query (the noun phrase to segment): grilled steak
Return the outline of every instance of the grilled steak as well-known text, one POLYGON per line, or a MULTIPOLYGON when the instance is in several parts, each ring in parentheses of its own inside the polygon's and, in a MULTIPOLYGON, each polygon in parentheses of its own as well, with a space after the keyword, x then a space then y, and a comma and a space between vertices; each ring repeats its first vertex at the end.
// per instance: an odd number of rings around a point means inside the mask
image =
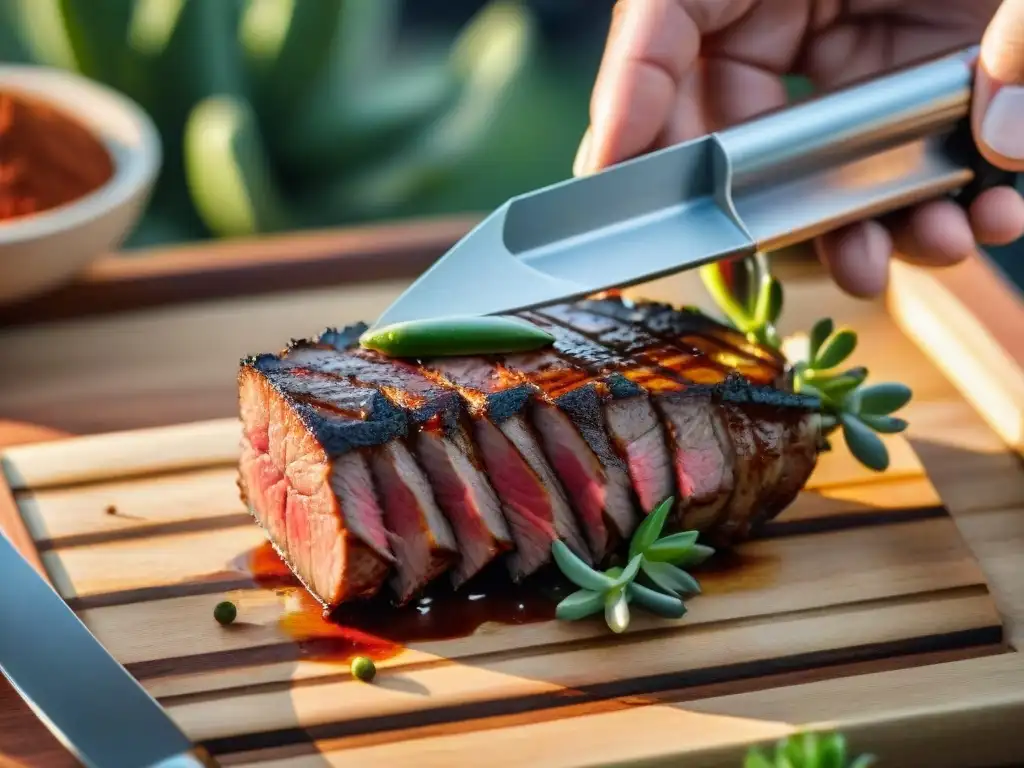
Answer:
MULTIPOLYGON (((389 359, 358 347, 355 342, 366 326, 355 326, 343 332, 327 331, 314 341, 293 341, 283 358, 289 363, 332 376, 346 382, 379 390, 392 404, 403 410, 415 428, 410 442, 433 488, 437 503, 447 516, 462 554, 453 572, 456 587, 474 575, 500 553, 510 550, 512 544, 509 529, 498 497, 481 466, 463 420, 463 402, 457 392, 442 388, 409 363, 389 359)), ((450 559, 437 563, 434 542, 450 542, 453 535, 440 514, 421 519, 419 526, 398 534, 405 537, 406 548, 432 560, 425 565, 416 560, 404 565, 413 571, 407 577, 408 587, 401 597, 408 598, 442 570, 450 559)))
POLYGON ((326 607, 378 592, 386 580, 399 603, 406 601, 444 573, 459 587, 496 559, 503 560, 514 580, 530 575, 550 561, 552 541, 559 538, 584 559, 601 565, 629 537, 644 514, 670 494, 678 499, 670 526, 698 530, 716 546, 730 546, 782 511, 794 499, 815 466, 819 433, 816 400, 790 392, 784 359, 700 313, 649 302, 634 304, 613 295, 519 313, 555 336, 554 345, 536 352, 413 361, 391 359, 356 345, 364 324, 291 343, 283 353, 244 359, 238 380, 244 444, 238 484, 254 515, 291 568, 326 607))

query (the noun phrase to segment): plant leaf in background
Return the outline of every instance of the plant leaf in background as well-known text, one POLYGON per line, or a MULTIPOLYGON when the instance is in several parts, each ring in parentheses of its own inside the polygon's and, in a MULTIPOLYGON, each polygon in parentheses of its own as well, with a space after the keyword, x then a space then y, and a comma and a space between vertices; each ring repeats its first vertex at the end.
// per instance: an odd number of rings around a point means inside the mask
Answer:
POLYGON ((492 122, 508 90, 526 65, 533 35, 531 18, 521 5, 497 0, 478 14, 455 42, 448 64, 461 92, 450 108, 427 125, 404 145, 373 166, 354 170, 314 193, 325 215, 346 220, 378 218, 409 200, 426 194, 443 183, 457 166, 471 157, 478 139, 492 122))
POLYGON ((776 742, 773 752, 765 752, 757 748, 749 750, 743 764, 743 768, 868 768, 875 765, 875 757, 866 753, 852 760, 848 758, 848 750, 845 738, 839 733, 824 733, 806 732, 792 735, 776 742))
POLYGON ((216 236, 250 235, 290 228, 329 226, 413 213, 446 185, 459 184, 458 172, 478 157, 489 134, 500 124, 509 93, 526 71, 537 31, 529 8, 513 0, 494 0, 471 19, 455 40, 398 41, 402 2, 391 0, 0 0, 0 56, 7 61, 27 61, 71 70, 111 86, 139 102, 157 122, 164 146, 164 166, 143 221, 128 246, 216 236))

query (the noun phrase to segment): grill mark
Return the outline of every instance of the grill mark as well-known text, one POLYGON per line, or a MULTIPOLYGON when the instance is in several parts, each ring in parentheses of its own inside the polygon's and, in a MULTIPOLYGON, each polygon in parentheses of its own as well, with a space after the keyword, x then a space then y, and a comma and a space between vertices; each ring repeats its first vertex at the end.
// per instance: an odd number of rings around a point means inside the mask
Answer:
POLYGON ((466 405, 460 392, 442 381, 432 380, 417 367, 404 361, 389 359, 354 345, 353 338, 366 327, 360 324, 340 331, 328 329, 313 340, 292 340, 282 358, 284 364, 378 391, 397 407, 401 408, 419 429, 432 430, 438 429, 448 436, 460 429, 466 405))
POLYGON ((597 336, 581 328, 552 312, 541 310, 520 314, 530 321, 531 316, 541 319, 550 326, 556 326, 581 337, 588 342, 605 350, 607 354, 617 359, 617 365, 638 378, 632 378, 623 371, 623 376, 636 386, 650 393, 649 385, 643 383, 646 374, 650 376, 660 376, 680 385, 680 387, 693 383, 674 370, 663 366, 659 360, 653 360, 644 363, 643 368, 636 368, 636 358, 630 358, 628 353, 603 341, 597 336))
POLYGON ((389 440, 406 436, 409 427, 406 414, 375 389, 353 386, 334 388, 320 392, 310 388, 309 377, 297 373, 274 355, 261 355, 245 361, 243 370, 248 369, 266 380, 279 396, 293 403, 293 412, 320 445, 329 457, 336 457, 355 449, 382 445, 389 440))
POLYGON ((686 348, 680 345, 678 336, 657 334, 639 323, 629 319, 626 313, 599 312, 592 305, 597 302, 581 302, 577 304, 556 305, 547 309, 546 314, 557 321, 575 329, 595 342, 616 350, 623 355, 643 360, 646 365, 668 372, 688 384, 707 384, 685 375, 687 371, 693 372, 700 367, 712 368, 718 372, 718 381, 724 378, 733 370, 713 359, 696 348, 686 348), (602 329, 587 330, 574 325, 573 316, 582 314, 604 319, 608 325, 602 329), (666 365, 666 359, 685 357, 687 361, 673 366, 666 365))
MULTIPOLYGON (((785 370, 780 370, 773 381, 751 379, 747 374, 727 366, 722 366, 709 359, 698 350, 689 350, 675 338, 656 333, 647 328, 638 328, 627 319, 629 310, 622 304, 621 316, 597 312, 590 307, 597 302, 587 300, 578 304, 557 305, 546 310, 545 315, 560 309, 567 312, 601 317, 614 324, 604 333, 593 333, 578 329, 574 329, 599 344, 616 346, 606 338, 606 333, 613 336, 628 335, 634 341, 619 346, 620 353, 643 361, 644 365, 669 371, 689 382, 691 386, 706 388, 717 400, 744 405, 766 405, 776 408, 794 408, 804 411, 816 410, 817 402, 815 398, 795 393, 787 389, 785 370), (720 368, 726 374, 713 381, 695 382, 684 374, 686 370, 694 370, 693 365, 670 366, 668 361, 658 356, 658 350, 670 350, 694 359, 707 361, 708 365, 720 368)), ((554 320, 573 329, 571 317, 563 321, 553 314, 554 320)), ((726 328, 702 315, 696 315, 713 327, 726 328)), ((768 363, 746 356, 763 369, 768 363)), ((752 349, 767 349, 757 345, 750 345, 752 349)), ((669 307, 665 313, 676 312, 669 307)))
POLYGON ((762 345, 749 344, 740 332, 713 319, 696 309, 678 308, 666 303, 649 301, 631 302, 632 308, 620 297, 614 301, 609 298, 586 300, 582 303, 588 305, 593 304, 608 308, 618 313, 619 319, 625 319, 623 312, 630 313, 635 312, 648 330, 657 333, 657 328, 653 325, 659 318, 665 318, 673 329, 668 332, 670 336, 694 336, 707 340, 715 346, 754 360, 762 361, 780 369, 785 368, 786 360, 778 351, 762 345), (735 337, 737 341, 733 343, 728 337, 735 337))
MULTIPOLYGON (((831 514, 806 520, 781 520, 768 522, 759 530, 755 539, 782 538, 813 535, 878 526, 896 525, 949 516, 949 511, 940 505, 888 510, 882 510, 877 513, 853 512, 831 514)), ((173 598, 220 593, 225 590, 254 588, 252 579, 231 571, 211 574, 206 578, 179 583, 159 585, 80 596, 66 597, 65 601, 76 611, 173 598)), ((98 535, 94 545, 118 541, 117 533, 112 531, 110 537, 100 539, 98 535)), ((234 526, 225 524, 213 530, 218 530, 234 526)), ((52 552, 59 553, 61 548, 52 548, 52 552)), ((47 564, 48 570, 54 568, 54 564, 47 564)), ((65 582, 69 580, 65 573, 65 582)))
POLYGON ((636 304, 631 308, 621 300, 599 299, 580 302, 579 308, 620 323, 628 328, 638 324, 652 338, 685 354, 689 354, 727 375, 733 368, 710 357, 706 351, 694 346, 687 350, 683 344, 684 339, 690 337, 702 340, 706 345, 739 358, 749 365, 775 373, 774 380, 784 375, 786 363, 776 352, 760 345, 748 344, 744 347, 732 342, 725 336, 736 332, 698 312, 690 313, 665 305, 647 302, 636 304), (668 330, 659 330, 657 322, 659 317, 668 320, 668 330), (760 356, 754 350, 765 353, 760 356))

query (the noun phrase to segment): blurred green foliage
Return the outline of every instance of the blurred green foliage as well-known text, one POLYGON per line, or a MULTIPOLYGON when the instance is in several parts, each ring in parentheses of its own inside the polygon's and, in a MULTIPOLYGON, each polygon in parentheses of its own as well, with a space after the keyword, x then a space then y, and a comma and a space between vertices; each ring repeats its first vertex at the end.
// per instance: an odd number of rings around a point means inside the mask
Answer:
POLYGON ((832 732, 818 733, 811 731, 794 734, 778 741, 773 750, 767 752, 754 748, 747 753, 743 766, 747 768, 868 768, 876 763, 876 756, 865 754, 853 758, 849 754, 846 739, 842 734, 832 732))
POLYGON ((517 191, 565 176, 586 115, 585 101, 577 125, 561 125, 566 105, 537 69, 535 19, 515 0, 494 0, 477 13, 454 39, 398 40, 400 2, 389 0, 0 0, 0 58, 6 61, 29 61, 73 70, 107 84, 132 97, 152 115, 162 135, 165 165, 147 213, 128 245, 141 245, 214 236, 236 236, 450 210, 486 210, 517 191), (562 130, 567 138, 545 161, 529 158, 534 146, 558 147, 544 137, 562 130))

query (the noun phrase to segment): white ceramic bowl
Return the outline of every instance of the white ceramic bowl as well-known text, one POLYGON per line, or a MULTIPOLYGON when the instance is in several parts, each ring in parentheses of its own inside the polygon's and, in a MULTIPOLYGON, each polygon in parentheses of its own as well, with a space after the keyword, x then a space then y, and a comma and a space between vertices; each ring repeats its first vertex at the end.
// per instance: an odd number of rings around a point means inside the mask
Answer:
POLYGON ((96 135, 111 154, 115 173, 103 186, 69 203, 31 215, 0 222, 0 304, 42 293, 68 282, 99 257, 117 248, 139 219, 148 200, 163 158, 158 131, 148 115, 132 100, 96 82, 60 69, 30 65, 1 65, 0 70, 0 91, 18 92, 49 103, 76 118, 96 135))

